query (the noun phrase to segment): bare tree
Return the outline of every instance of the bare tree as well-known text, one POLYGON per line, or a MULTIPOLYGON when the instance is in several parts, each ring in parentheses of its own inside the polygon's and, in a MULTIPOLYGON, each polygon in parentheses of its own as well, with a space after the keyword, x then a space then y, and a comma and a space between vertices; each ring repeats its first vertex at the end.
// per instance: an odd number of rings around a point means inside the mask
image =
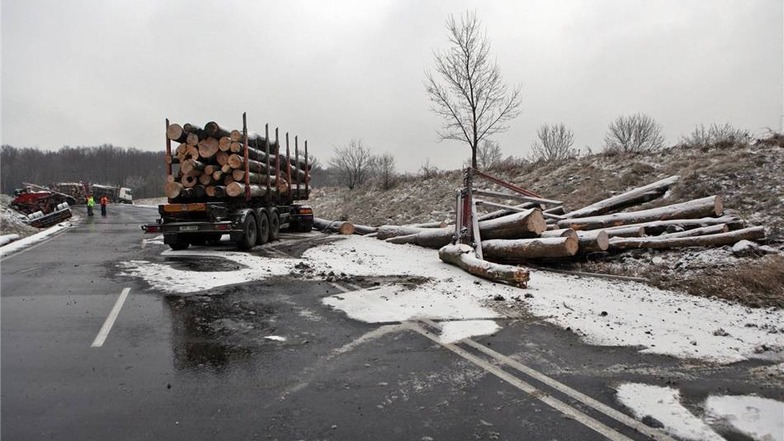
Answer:
POLYGON ((365 182, 372 172, 374 162, 374 158, 369 149, 364 146, 362 140, 352 139, 346 147, 334 147, 334 155, 330 161, 330 166, 336 170, 339 182, 351 189, 361 185, 365 182))
POLYGON ((441 140, 454 140, 467 142, 472 151, 472 167, 477 168, 477 149, 482 139, 509 129, 504 123, 520 115, 521 95, 521 86, 514 87, 511 92, 502 80, 499 67, 490 56, 490 43, 486 35, 480 30, 480 21, 475 13, 467 13, 458 21, 451 15, 447 21, 447 29, 451 46, 445 51, 434 51, 435 69, 442 81, 437 80, 431 72, 427 72, 425 84, 431 104, 431 110, 446 120, 438 133, 441 140))
POLYGON ((433 178, 438 176, 440 172, 439 168, 435 165, 430 162, 429 156, 420 168, 420 173, 425 180, 433 178))
POLYGON ((478 168, 484 170, 492 167, 498 164, 502 158, 502 152, 499 144, 493 140, 485 139, 480 144, 477 150, 477 160, 478 168))
POLYGON ((702 147, 708 147, 714 145, 733 145, 737 143, 742 143, 749 142, 751 138, 749 132, 745 130, 737 129, 727 122, 723 126, 713 123, 710 127, 706 128, 704 124, 697 126, 690 136, 682 139, 682 144, 692 145, 702 147))
POLYGON ((545 124, 539 127, 537 134, 537 139, 532 146, 532 158, 535 161, 552 162, 564 161, 576 157, 576 151, 572 149, 573 141, 573 132, 562 123, 558 124, 545 124))
POLYGON ((388 190, 394 186, 396 179, 396 172, 395 165, 396 161, 393 155, 389 153, 385 153, 375 158, 376 173, 380 184, 384 190, 388 190))
POLYGON ((647 115, 638 113, 630 116, 619 116, 615 121, 610 124, 607 134, 605 136, 605 151, 610 152, 622 152, 637 153, 657 150, 663 147, 665 142, 661 127, 655 120, 647 115))

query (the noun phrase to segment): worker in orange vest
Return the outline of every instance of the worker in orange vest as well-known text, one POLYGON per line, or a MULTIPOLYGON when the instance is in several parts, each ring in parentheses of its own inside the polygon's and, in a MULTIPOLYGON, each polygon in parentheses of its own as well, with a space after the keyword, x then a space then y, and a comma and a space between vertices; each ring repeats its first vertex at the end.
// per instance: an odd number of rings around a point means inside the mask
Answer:
POLYGON ((101 215, 106 217, 107 213, 107 206, 109 201, 107 197, 106 195, 102 196, 100 200, 101 210, 101 215))

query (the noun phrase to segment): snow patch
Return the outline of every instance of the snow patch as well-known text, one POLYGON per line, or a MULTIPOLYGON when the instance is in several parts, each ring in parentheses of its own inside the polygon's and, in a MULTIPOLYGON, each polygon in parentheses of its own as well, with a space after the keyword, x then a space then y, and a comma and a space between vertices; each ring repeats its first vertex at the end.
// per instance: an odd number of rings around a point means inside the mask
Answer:
POLYGON ((620 402, 631 410, 635 417, 640 420, 647 417, 655 419, 662 424, 665 431, 672 435, 685 440, 704 441, 723 441, 724 439, 680 403, 680 393, 675 389, 644 384, 627 383, 617 387, 617 397, 620 402))
POLYGON ((441 334, 439 338, 440 342, 445 344, 452 343, 468 338, 481 335, 489 335, 494 333, 502 328, 494 321, 490 320, 468 320, 466 321, 457 321, 441 323, 442 329, 441 334))
POLYGON ((4 246, 0 247, 0 257, 4 257, 31 246, 48 238, 72 226, 72 222, 68 221, 66 222, 62 222, 33 235, 24 238, 10 243, 4 246))
POLYGON ((751 396, 711 396, 706 401, 706 419, 722 421, 730 424, 738 431, 757 440, 784 441, 784 403, 775 400, 751 396))

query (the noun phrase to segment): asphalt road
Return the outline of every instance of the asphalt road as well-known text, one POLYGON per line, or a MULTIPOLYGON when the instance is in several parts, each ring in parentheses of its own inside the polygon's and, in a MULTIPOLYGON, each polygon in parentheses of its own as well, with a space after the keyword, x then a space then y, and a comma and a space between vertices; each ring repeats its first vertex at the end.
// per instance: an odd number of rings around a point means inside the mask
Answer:
MULTIPOLYGON (((319 299, 353 287, 291 277, 232 286, 193 295, 165 295, 132 278, 118 275, 117 263, 135 259, 195 267, 195 262, 161 257, 162 245, 144 245, 139 225, 157 217, 153 208, 113 205, 108 217, 94 216, 42 244, 1 260, 1 436, 3 440, 151 440, 174 439, 205 440, 271 439, 290 440, 518 440, 668 439, 659 432, 636 421, 614 399, 613 386, 628 380, 677 387, 689 402, 697 403, 713 392, 781 397, 783 386, 748 374, 763 363, 740 363, 729 366, 701 365, 665 357, 639 354, 632 348, 591 347, 581 344, 573 334, 525 317, 507 320, 498 334, 444 346, 436 341, 439 323, 426 322, 374 325, 357 322, 322 305, 319 299), (125 299, 110 330, 104 328, 120 296, 125 299), (268 336, 286 336, 283 342, 268 336)), ((301 236, 287 236, 279 243, 252 251, 260 255, 294 254, 324 238, 312 233, 304 243, 301 236)))

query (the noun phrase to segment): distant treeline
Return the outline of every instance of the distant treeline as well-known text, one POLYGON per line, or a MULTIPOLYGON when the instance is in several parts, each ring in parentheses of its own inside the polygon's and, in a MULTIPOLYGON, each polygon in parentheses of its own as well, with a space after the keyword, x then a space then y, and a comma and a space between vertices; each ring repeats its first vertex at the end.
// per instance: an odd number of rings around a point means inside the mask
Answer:
POLYGON ((143 151, 133 148, 123 148, 107 144, 95 147, 64 147, 56 151, 45 151, 32 148, 18 148, 8 145, 2 145, 0 156, 0 193, 11 194, 25 182, 46 186, 59 182, 89 182, 97 184, 114 185, 132 188, 135 199, 162 196, 165 177, 165 166, 162 151, 143 151))

